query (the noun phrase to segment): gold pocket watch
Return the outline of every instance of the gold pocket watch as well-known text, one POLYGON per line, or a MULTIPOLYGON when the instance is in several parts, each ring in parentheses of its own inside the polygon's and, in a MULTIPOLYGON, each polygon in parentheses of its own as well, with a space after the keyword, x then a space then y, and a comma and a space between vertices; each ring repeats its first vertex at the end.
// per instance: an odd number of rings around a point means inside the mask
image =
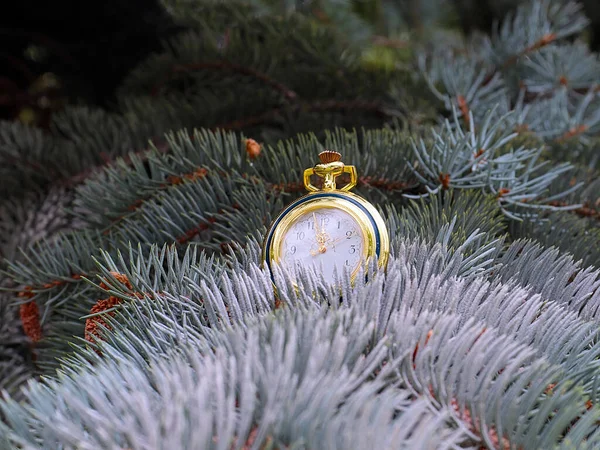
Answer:
POLYGON ((324 276, 325 280, 334 281, 335 272, 340 276, 343 270, 349 270, 353 281, 364 263, 369 259, 376 257, 380 266, 386 266, 390 248, 389 235, 384 220, 373 205, 358 195, 349 192, 357 183, 356 167, 343 164, 340 153, 327 150, 319 154, 320 163, 304 171, 304 186, 310 192, 288 205, 272 224, 264 240, 262 259, 271 270, 273 262, 284 266, 315 266, 324 276), (341 188, 337 188, 336 178, 343 174, 349 174, 351 180, 341 188), (322 178, 322 188, 315 187, 310 180, 314 174, 322 178))

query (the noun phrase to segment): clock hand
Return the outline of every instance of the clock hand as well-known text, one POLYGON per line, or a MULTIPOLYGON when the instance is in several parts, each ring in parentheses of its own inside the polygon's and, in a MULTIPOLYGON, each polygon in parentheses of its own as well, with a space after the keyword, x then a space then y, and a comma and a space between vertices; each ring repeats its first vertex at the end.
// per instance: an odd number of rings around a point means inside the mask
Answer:
POLYGON ((317 243, 318 247, 318 249, 314 250, 309 250, 310 255, 313 256, 313 257, 319 255, 317 254, 325 253, 327 250, 326 246, 322 243, 317 243))
MULTIPOLYGON (((341 237, 336 239, 328 243, 331 245, 334 245, 338 243, 343 241, 343 240, 348 238, 348 236, 343 236, 341 237)), ((354 232, 351 236, 355 235, 355 233, 354 232)))
POLYGON ((326 248, 325 243, 329 238, 326 232, 322 230, 323 229, 319 227, 316 215, 313 211, 313 218, 315 226, 315 237, 317 242, 319 246, 318 253, 313 254, 312 250, 310 255, 315 256, 319 253, 326 253, 326 248))
POLYGON ((317 256, 318 254, 325 253, 327 250, 326 246, 322 243, 320 243, 319 246, 320 247, 316 250, 310 250, 311 257, 312 256, 317 256))
POLYGON ((327 250, 327 245, 325 244, 331 245, 335 245, 340 242, 347 238, 347 236, 343 236, 332 241, 327 243, 330 239, 326 232, 321 232, 317 237, 317 242, 316 242, 319 247, 317 250, 310 250, 309 254, 310 253, 313 257, 326 252, 327 250))
POLYGON ((314 240, 310 239, 310 242, 311 241, 318 246, 318 250, 309 250, 310 255, 314 257, 323 252, 324 244, 323 246, 323 241, 319 227, 316 217, 316 215, 313 211, 314 228, 315 232, 315 238, 314 240))
POLYGON ((313 217, 315 229, 315 236, 318 240, 318 236, 320 235, 320 232, 316 216, 316 215, 313 211, 313 217))

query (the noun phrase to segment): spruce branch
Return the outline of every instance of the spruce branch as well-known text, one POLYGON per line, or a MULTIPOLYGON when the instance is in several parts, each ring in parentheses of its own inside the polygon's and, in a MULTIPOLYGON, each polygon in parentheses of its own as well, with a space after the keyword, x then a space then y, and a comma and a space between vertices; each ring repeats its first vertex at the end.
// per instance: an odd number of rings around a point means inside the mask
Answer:
POLYGON ((596 228, 590 228, 587 220, 571 214, 573 210, 551 212, 548 216, 535 220, 525 220, 520 223, 513 222, 509 226, 509 231, 513 239, 532 239, 546 247, 556 246, 563 252, 571 254, 576 261, 581 260, 583 266, 591 266, 600 267, 600 230, 596 228))
MULTIPOLYGON (((179 397, 178 388, 187 379, 188 400, 184 404, 191 423, 201 414, 214 414, 215 420, 202 427, 195 426, 196 431, 190 437, 185 430, 192 429, 186 425, 182 433, 170 431, 153 435, 157 445, 214 448, 228 448, 233 444, 239 446, 251 439, 257 445, 269 442, 279 445, 292 445, 312 438, 310 446, 329 441, 333 449, 355 437, 335 432, 342 429, 342 421, 357 420, 363 430, 371 426, 383 445, 389 445, 389 434, 382 430, 395 431, 390 435, 407 439, 413 443, 432 442, 431 433, 437 425, 433 438, 453 442, 463 438, 463 433, 444 424, 448 412, 431 409, 424 400, 418 401, 410 391, 386 386, 385 380, 393 373, 394 361, 383 364, 386 357, 385 347, 380 343, 371 348, 365 358, 362 351, 369 342, 370 324, 363 318, 339 314, 340 318, 331 317, 315 327, 314 314, 292 316, 296 325, 286 331, 279 320, 273 325, 260 324, 242 335, 231 334, 232 354, 219 350, 213 355, 200 356, 193 346, 184 348, 184 353, 162 359, 152 358, 153 372, 132 363, 117 364, 110 361, 116 353, 105 353, 111 357, 98 364, 100 390, 121 418, 127 410, 130 403, 113 378, 117 374, 128 383, 137 380, 142 390, 153 380, 160 397, 165 399, 164 408, 147 410, 150 430, 161 416, 168 417, 183 405, 179 402, 177 407, 170 401, 179 397), (344 336, 349 318, 355 325, 364 324, 363 331, 357 337, 344 336), (275 362, 276 369, 261 376, 259 363, 264 357, 275 362), (291 388, 275 380, 287 380, 290 376, 298 379, 297 388, 291 388), (235 343, 243 338, 250 345, 244 351, 235 343), (326 354, 346 355, 337 361, 322 357, 326 354), (346 373, 343 384, 335 375, 339 369, 346 373), (188 377, 192 370, 203 374, 202 378, 188 377), (375 399, 368 400, 375 390, 383 393, 375 399), (305 340, 293 341, 294 334, 304 335, 305 340), (332 430, 323 429, 322 423, 332 423, 332 430), (283 354, 277 350, 282 344, 287 351, 283 354), (415 434, 414 425, 418 419, 419 433, 415 434), (380 413, 365 415, 364 410, 380 413), (307 407, 311 414, 301 414, 307 407), (379 372, 368 380, 375 369, 379 372), (207 402, 197 403, 203 397, 207 402), (274 390, 280 394, 272 396, 274 390)), ((129 438, 124 435, 125 428, 119 427, 116 421, 108 419, 103 426, 113 430, 106 439, 97 433, 88 434, 86 442, 105 446, 117 441, 121 446, 133 445, 136 433, 146 433, 145 427, 129 430, 129 438)), ((94 382, 91 378, 83 379, 68 369, 60 385, 69 390, 78 381, 84 390, 94 382)), ((22 415, 16 403, 7 403, 13 425, 22 420, 33 426, 33 434, 42 417, 31 420, 22 415)), ((75 438, 81 442, 81 432, 71 425, 69 432, 59 432, 62 427, 53 427, 59 434, 46 436, 46 440, 75 438)), ((32 395, 44 395, 42 390, 33 387, 32 395)), ((84 422, 88 421, 84 408, 80 413, 84 422)), ((10 433, 12 439, 18 438, 18 434, 10 433)), ((52 396, 47 396, 45 401, 51 401, 52 396)), ((363 438, 361 442, 372 444, 363 438)))
POLYGON ((70 191, 61 186, 54 186, 48 189, 36 190, 25 193, 19 198, 10 197, 0 202, 0 257, 11 260, 20 259, 19 248, 26 247, 43 238, 52 238, 56 233, 80 228, 84 225, 75 218, 71 217, 67 210, 72 203, 74 197, 70 191))
MULTIPOLYGON (((18 308, 13 305, 9 294, 4 292, 0 292, 0 398, 3 398, 4 392, 21 399, 19 388, 33 376, 32 371, 31 362, 27 357, 27 348, 29 343, 27 337, 20 332, 20 326, 18 314, 18 308)), ((7 280, 3 280, 1 285, 8 284, 7 280)))
POLYGON ((522 50, 516 55, 509 57, 502 65, 502 69, 506 69, 510 66, 514 65, 520 58, 543 48, 556 41, 558 36, 554 33, 549 33, 544 35, 538 40, 522 50))
POLYGON ((487 112, 481 129, 476 131, 471 118, 469 131, 462 130, 455 109, 454 124, 446 121, 441 131, 432 130, 434 148, 430 150, 422 138, 418 144, 413 142, 413 151, 417 164, 412 168, 417 179, 423 183, 431 194, 440 190, 481 188, 485 192, 496 196, 503 212, 509 217, 519 219, 510 207, 518 206, 528 208, 558 208, 547 203, 557 198, 566 196, 581 186, 575 185, 544 200, 543 195, 554 180, 573 167, 567 163, 559 164, 549 170, 540 170, 546 166, 547 162, 537 163, 543 148, 529 150, 521 147, 514 150, 506 151, 504 146, 517 136, 506 125, 511 115, 504 116, 492 123, 496 111, 487 112))
POLYGON ((436 97, 442 101, 447 110, 460 112, 467 128, 471 128, 471 119, 472 111, 479 112, 500 101, 506 94, 506 89, 504 81, 500 73, 494 73, 490 76, 490 69, 476 59, 456 54, 443 48, 432 55, 429 62, 425 55, 420 55, 419 66, 427 84, 436 97))
POLYGON ((190 182, 206 177, 226 177, 231 170, 239 171, 249 180, 256 178, 266 185, 268 195, 278 196, 282 191, 289 193, 299 193, 304 191, 304 186, 297 181, 297 166, 313 166, 315 156, 321 148, 342 148, 348 161, 354 161, 363 168, 360 183, 361 189, 372 193, 413 189, 418 187, 404 161, 409 139, 408 134, 404 132, 365 130, 361 132, 349 132, 339 129, 326 135, 322 142, 313 135, 303 136, 296 139, 283 141, 276 145, 263 145, 258 158, 248 155, 247 140, 232 132, 201 130, 183 131, 167 134, 168 151, 151 150, 139 156, 131 156, 130 161, 121 161, 92 177, 77 189, 73 208, 80 218, 91 224, 109 228, 116 225, 126 218, 135 215, 145 202, 151 201, 162 192, 177 186, 183 181, 190 182))
MULTIPOLYGON (((138 177, 138 169, 124 165, 122 172, 114 172, 116 177, 132 177, 158 194, 135 210, 133 215, 122 221, 109 233, 87 241, 84 235, 72 235, 84 246, 72 250, 68 240, 47 248, 39 257, 43 264, 33 263, 37 270, 24 276, 25 265, 13 265, 11 270, 36 296, 31 298, 42 302, 44 314, 52 322, 67 317, 68 329, 82 329, 82 323, 76 319, 88 314, 98 294, 92 288, 73 285, 73 275, 92 277, 96 270, 90 257, 79 263, 84 270, 73 271, 73 255, 90 254, 88 248, 101 246, 116 249, 122 248, 124 242, 152 242, 172 242, 191 233, 207 248, 221 253, 222 245, 237 241, 241 229, 251 233, 265 226, 282 205, 275 202, 265 202, 271 188, 257 179, 211 173, 202 177, 185 177, 185 171, 196 166, 195 158, 203 158, 215 167, 222 167, 233 162, 240 167, 248 167, 244 142, 232 134, 206 134, 191 140, 188 133, 181 133, 181 141, 172 141, 186 152, 155 153, 148 160, 157 179, 138 177), (57 303, 56 298, 65 294, 87 299, 78 305, 57 303), (197 235, 198 227, 206 227, 213 237, 197 235), (225 153, 220 145, 213 145, 221 140, 231 146, 225 153), (174 181, 170 188, 164 189, 164 179, 174 181), (243 213, 246 207, 252 208, 253 214, 243 213), (198 205, 207 205, 208 209, 202 208, 198 211, 198 205), (220 215, 223 220, 213 220, 220 215), (236 205, 244 206, 241 211, 236 205)), ((366 172, 383 173, 393 170, 394 164, 390 163, 380 170, 373 155, 375 149, 382 149, 380 155, 381 161, 398 161, 404 158, 405 140, 401 132, 365 132, 359 146, 356 134, 337 132, 327 137, 327 142, 349 149, 349 160, 360 161, 366 172)), ((447 273, 462 274, 482 273, 490 269, 491 255, 498 251, 498 243, 474 230, 461 244, 456 258, 440 257, 442 267, 452 267, 447 273), (489 242, 473 252, 475 244, 484 240, 489 242)), ((304 158, 309 166, 310 155, 304 150, 323 148, 315 138, 307 138, 301 146, 290 142, 272 148, 266 145, 254 166, 261 177, 272 178, 271 173, 288 173, 283 167, 297 166, 299 158, 304 158)), ((452 227, 440 229, 437 239, 446 246, 454 232, 452 227)), ((112 190, 119 189, 119 183, 105 183, 112 190)), ((45 362, 55 353, 45 351, 45 362)), ((433 255, 424 253, 421 259, 430 259, 433 255)), ((62 333, 61 329, 56 327, 55 332, 62 333)), ((140 165, 139 174, 144 174, 140 165)))
POLYGON ((502 217, 495 198, 483 195, 476 191, 447 191, 411 202, 399 211, 393 205, 387 208, 385 216, 389 227, 392 241, 396 239, 423 239, 432 244, 436 242, 443 243, 449 251, 453 252, 462 247, 467 241, 469 236, 481 233, 481 239, 474 246, 481 247, 491 243, 502 237, 504 230, 502 222, 502 217), (441 232, 452 223, 449 237, 441 232))
POLYGON ((569 45, 554 45, 532 55, 522 61, 522 66, 525 71, 522 82, 527 91, 535 95, 551 95, 554 90, 565 88, 570 90, 587 92, 590 88, 595 86, 598 80, 597 75, 600 65, 597 55, 590 53, 586 45, 580 42, 569 45))
POLYGON ((578 313, 588 320, 595 319, 598 312, 598 305, 600 301, 600 272, 592 267, 581 267, 581 262, 575 262, 570 254, 563 255, 555 248, 546 249, 537 244, 526 241, 515 241, 507 250, 498 261, 501 266, 496 273, 497 278, 505 281, 512 279, 548 298, 554 298, 558 301, 564 302, 566 307, 578 313))
MULTIPOLYGON (((331 304, 330 311, 314 307, 310 296, 304 296, 308 308, 286 308, 276 317, 246 318, 246 327, 217 326, 221 331, 199 326, 203 322, 201 308, 217 307, 216 297, 202 295, 204 302, 176 301, 174 296, 159 297, 151 308, 147 302, 131 302, 123 311, 128 319, 118 323, 102 345, 103 361, 84 349, 80 357, 73 357, 63 369, 60 380, 50 382, 50 390, 33 389, 28 395, 57 406, 57 394, 66 399, 79 398, 73 389, 88 391, 88 386, 102 386, 103 398, 110 402, 111 417, 119 416, 118 422, 107 418, 103 423, 116 431, 109 436, 124 445, 118 427, 123 417, 140 411, 129 406, 123 386, 134 382, 144 392, 145 386, 173 386, 166 391, 159 390, 159 401, 168 415, 181 406, 178 391, 197 403, 195 384, 182 386, 182 379, 177 376, 171 385, 161 378, 162 374, 179 374, 182 367, 203 375, 190 378, 200 383, 217 379, 205 364, 221 361, 238 362, 222 373, 244 375, 243 382, 230 390, 241 394, 230 398, 226 404, 239 409, 242 430, 249 434, 258 426, 254 443, 270 439, 291 446, 294 436, 312 436, 310 424, 324 421, 298 423, 298 407, 316 407, 312 417, 324 408, 354 403, 353 396, 364 406, 363 392, 384 392, 392 386, 412 393, 405 397, 406 411, 419 400, 415 393, 427 399, 434 414, 450 413, 449 430, 472 430, 467 434, 459 434, 461 441, 489 445, 507 440, 513 445, 529 448, 534 441, 549 446, 559 443, 564 435, 583 440, 590 437, 599 411, 593 406, 588 410, 586 397, 573 387, 573 381, 561 378, 565 372, 536 355, 541 342, 555 343, 554 333, 547 323, 565 315, 544 315, 532 320, 537 330, 547 337, 546 341, 536 341, 535 347, 518 343, 521 338, 530 342, 530 326, 516 326, 516 321, 531 324, 532 315, 506 314, 506 306, 495 302, 485 304, 510 320, 507 324, 481 312, 495 322, 485 324, 472 317, 470 310, 478 311, 483 286, 453 281, 441 290, 438 285, 422 284, 416 291, 408 284, 399 291, 399 274, 412 272, 392 270, 395 287, 377 276, 371 283, 344 290, 344 309, 331 304), (408 302, 418 291, 424 306, 433 301, 446 310, 450 298, 471 305, 472 309, 456 308, 457 314, 427 312, 408 302), (298 398, 322 399, 310 382, 317 379, 321 388, 340 395, 340 402, 299 402, 298 398), (326 374, 338 374, 344 369, 346 383, 339 384, 339 376, 334 377, 337 389, 331 390, 326 374), (93 373, 81 373, 81 357, 95 361, 93 373), (387 309, 388 301, 399 295, 391 315, 375 314, 379 308, 387 309), (480 383, 460 384, 461 372, 472 374, 480 383), (297 391, 276 380, 298 379, 297 391), (532 407, 547 420, 535 421, 530 415, 532 407), (275 362, 273 371, 264 372, 265 359, 275 362), (497 325, 505 327, 514 337, 499 333, 497 325), (297 425, 291 428, 285 423, 289 414, 297 425), (155 339, 141 339, 143 332, 149 332, 155 339), (296 400, 279 402, 290 394, 296 400), (185 344, 172 347, 174 338, 185 344), (267 415, 274 407, 281 413, 267 415), (373 317, 383 317, 381 321, 373 322, 373 317)), ((250 278, 231 277, 230 281, 222 280, 222 294, 208 286, 202 290, 240 303, 228 305, 232 314, 238 306, 245 314, 250 306, 243 297, 226 294, 228 284, 236 292, 257 295, 255 289, 237 290, 250 278)), ((9 400, 2 407, 12 415, 12 425, 23 419, 35 430, 44 425, 43 415, 32 417, 30 411, 9 400)), ((542 303, 523 301, 526 290, 516 292, 512 286, 505 286, 496 294, 514 308, 529 304, 533 315, 542 303)), ((217 427, 207 431, 206 436, 224 438, 226 429, 217 427)), ((268 286, 271 282, 267 273, 252 280, 268 286)), ((178 434, 166 433, 158 439, 174 439, 181 439, 178 434)), ((247 442, 241 430, 229 436, 237 436, 237 442, 247 442)), ((278 292, 302 294, 302 290, 286 290, 280 284, 278 292)), ((85 421, 89 408, 75 410, 85 421)), ((573 336, 568 342, 582 346, 580 338, 573 336)), ((200 410, 204 416, 214 410, 203 406, 200 410)), ((79 431, 71 425, 69 435, 78 435, 79 431)), ((342 410, 345 422, 354 416, 342 410)), ((68 415, 64 422, 79 424, 68 415)), ((19 437, 12 426, 11 440, 19 437)), ((45 439, 65 439, 67 435, 62 435, 45 439)), ((206 392, 214 392, 216 388, 211 385, 206 392)), ((193 415, 189 423, 199 423, 193 415)), ((300 283, 311 282, 304 276, 300 283)), ((574 356, 579 352, 565 352, 574 356)))
POLYGON ((533 0, 520 5, 513 13, 508 15, 502 22, 494 28, 492 37, 487 45, 493 62, 498 67, 507 68, 515 64, 519 59, 551 44, 557 40, 566 38, 581 31, 588 24, 588 20, 582 13, 581 5, 573 1, 569 1, 556 3, 549 0, 533 0))
POLYGON ((576 137, 580 140, 585 142, 587 136, 598 132, 600 128, 600 104, 598 100, 600 95, 595 89, 590 89, 586 95, 577 100, 569 110, 566 118, 566 131, 555 139, 558 142, 563 142, 576 137))
MULTIPOLYGON (((599 220, 600 218, 600 211, 585 204, 582 206, 574 209, 568 208, 573 212, 581 217, 589 218, 599 220)), ((549 203, 553 206, 563 207, 564 208, 570 206, 565 202, 559 202, 557 201, 549 203)))
MULTIPOLYGON (((121 299, 112 295, 105 299, 98 300, 92 307, 88 316, 86 317, 84 338, 93 343, 96 339, 100 339, 101 335, 99 330, 101 327, 105 329, 110 329, 106 322, 98 315, 107 314, 110 316, 114 316, 115 312, 113 311, 115 307, 122 303, 122 299, 121 299)), ((120 284, 125 286, 128 290, 132 290, 131 284, 125 275, 112 272, 111 274, 120 284)), ((107 291, 110 289, 106 281, 100 283, 99 288, 107 291)), ((135 293, 135 296, 140 298, 144 296, 140 293, 135 293)))

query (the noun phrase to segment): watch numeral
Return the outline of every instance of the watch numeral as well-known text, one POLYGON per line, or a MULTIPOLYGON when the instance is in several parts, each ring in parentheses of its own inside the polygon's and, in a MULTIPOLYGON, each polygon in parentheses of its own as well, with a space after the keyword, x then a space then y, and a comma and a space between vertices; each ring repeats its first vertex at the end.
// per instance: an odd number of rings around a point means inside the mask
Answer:
POLYGON ((303 240, 305 236, 305 233, 303 232, 298 232, 297 235, 297 240, 303 240))
POLYGON ((340 229, 341 225, 341 221, 338 221, 337 226, 338 229, 340 229))
POLYGON ((346 259, 345 262, 345 266, 349 266, 348 267, 350 266, 350 262, 349 259, 346 259))
POLYGON ((352 237, 353 233, 352 231, 346 231, 346 238, 349 239, 352 237))
POLYGON ((290 252, 291 254, 295 254, 297 250, 297 247, 293 245, 290 248, 290 252))
POLYGON ((352 254, 356 253, 356 245, 353 244, 353 246, 352 244, 349 250, 349 253, 352 254))
POLYGON ((314 221, 309 221, 307 222, 308 226, 309 231, 310 230, 314 230, 314 221))

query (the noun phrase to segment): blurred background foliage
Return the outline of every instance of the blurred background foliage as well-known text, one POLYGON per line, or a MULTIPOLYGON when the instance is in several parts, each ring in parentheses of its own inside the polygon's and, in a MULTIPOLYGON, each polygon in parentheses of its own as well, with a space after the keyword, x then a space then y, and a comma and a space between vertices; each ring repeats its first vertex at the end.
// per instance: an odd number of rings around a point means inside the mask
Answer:
MULTIPOLYGON (((92 3, 60 0, 52 2, 15 2, 0 17, 0 36, 2 40, 0 55, 0 118, 9 120, 16 119, 26 124, 48 127, 52 114, 68 104, 96 105, 109 110, 116 105, 117 89, 127 74, 168 39, 185 30, 187 17, 177 17, 177 10, 185 11, 195 3, 191 0, 153 0, 111 1, 92 3)), ((444 40, 460 39, 463 34, 489 33, 496 22, 523 2, 516 0, 247 0, 249 15, 274 14, 283 16, 300 13, 308 17, 317 24, 330 26, 342 39, 359 48, 366 66, 391 67, 410 62, 416 49, 444 40)), ((592 50, 600 50, 600 3, 595 0, 583 0, 584 11, 590 22, 586 35, 592 50)))

